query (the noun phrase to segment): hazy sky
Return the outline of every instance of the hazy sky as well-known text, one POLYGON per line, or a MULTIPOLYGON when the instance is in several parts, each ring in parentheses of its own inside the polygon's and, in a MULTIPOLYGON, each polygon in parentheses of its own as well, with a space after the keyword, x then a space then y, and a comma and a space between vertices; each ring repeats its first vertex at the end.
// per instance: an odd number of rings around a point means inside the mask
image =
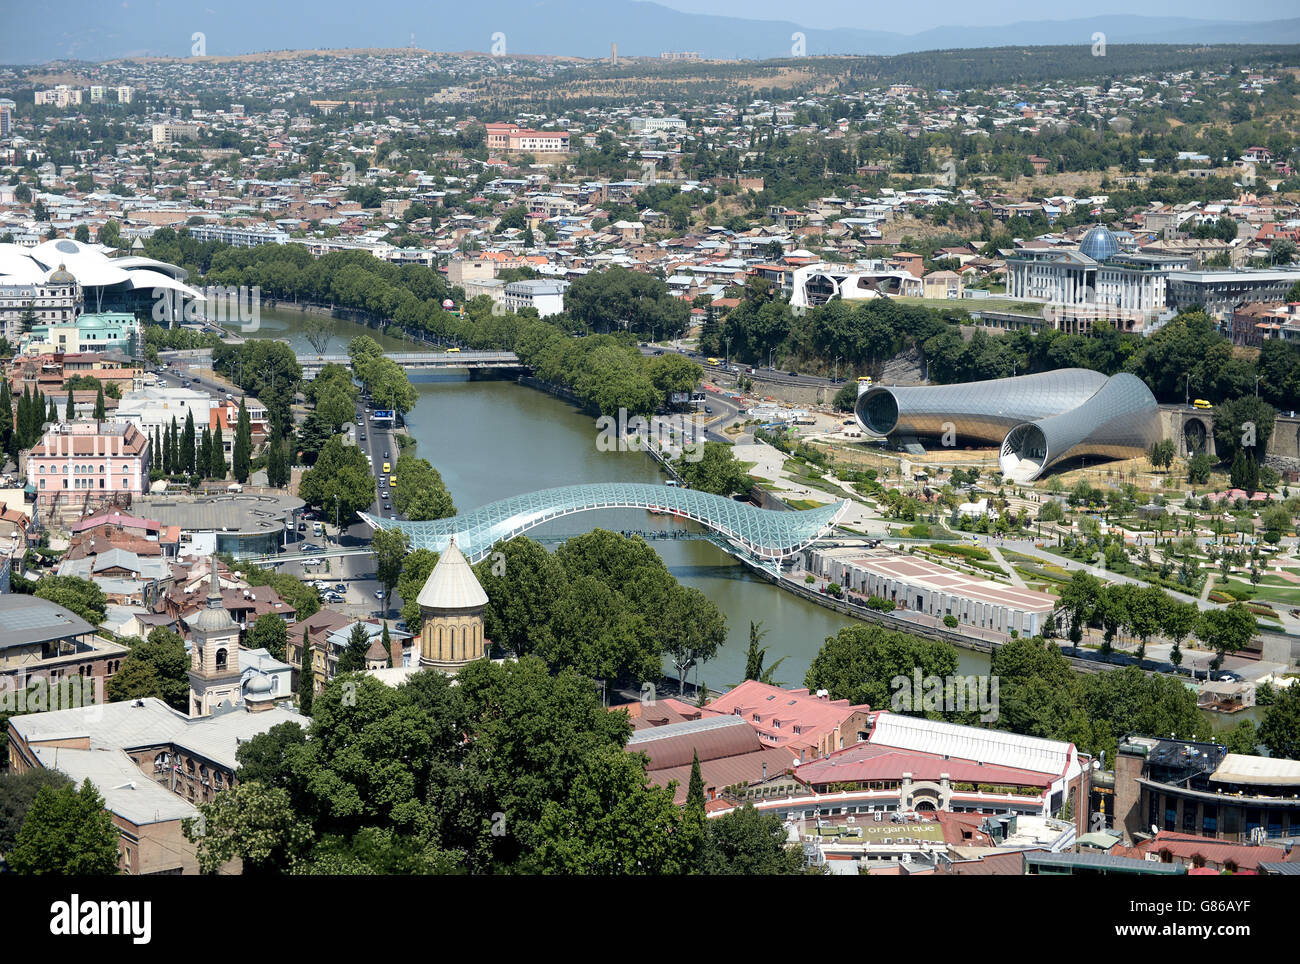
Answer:
POLYGON ((786 0, 654 0, 662 5, 681 11, 796 22, 804 26, 818 28, 852 27, 910 34, 945 25, 990 25, 1002 22, 1079 19, 1091 15, 1167 16, 1216 21, 1251 21, 1294 18, 1300 15, 1296 0, 1258 0, 1250 4, 1226 3, 1222 0, 1091 0, 1086 7, 1070 8, 1020 0, 987 0, 981 4, 964 0, 928 0, 918 8, 857 0, 803 0, 795 5, 786 0))

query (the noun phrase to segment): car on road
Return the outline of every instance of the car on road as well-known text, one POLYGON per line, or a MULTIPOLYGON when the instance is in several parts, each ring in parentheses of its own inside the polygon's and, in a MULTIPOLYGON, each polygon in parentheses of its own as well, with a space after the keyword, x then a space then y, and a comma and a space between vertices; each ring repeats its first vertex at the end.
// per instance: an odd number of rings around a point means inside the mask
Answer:
POLYGON ((387 498, 383 502, 383 508, 386 512, 391 509, 391 505, 387 498))
POLYGON ((315 558, 307 558, 309 559, 302 560, 300 564, 305 567, 315 567, 321 565, 323 560, 315 558))
POLYGON ((705 405, 704 408, 704 412, 707 414, 712 414, 713 412, 711 406, 705 405))
POLYGON ((364 423, 363 419, 359 418, 356 421, 356 426, 359 427, 363 427, 364 423))
POLYGON ((1225 671, 1220 673, 1216 676, 1216 680, 1220 682, 1228 682, 1233 683, 1242 681, 1242 678, 1238 675, 1234 673, 1225 671))
POLYGON ((367 439, 367 435, 365 432, 361 432, 359 438, 363 441, 367 439))
POLYGON ((322 552, 323 548, 313 543, 305 543, 300 547, 300 551, 305 553, 322 552))
POLYGON ((386 597, 384 592, 381 588, 380 590, 375 590, 373 594, 377 600, 382 600, 386 597))
POLYGON ((786 373, 788 376, 797 377, 799 376, 799 372, 796 370, 791 370, 786 373))
POLYGON ((656 356, 661 356, 665 353, 663 349, 656 349, 652 354, 656 356))

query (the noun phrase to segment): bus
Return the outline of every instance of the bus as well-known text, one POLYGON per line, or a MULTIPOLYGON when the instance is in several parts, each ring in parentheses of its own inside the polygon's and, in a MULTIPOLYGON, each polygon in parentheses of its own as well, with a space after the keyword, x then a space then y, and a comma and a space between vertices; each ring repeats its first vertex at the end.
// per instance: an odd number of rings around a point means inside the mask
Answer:
POLYGON ((1197 409, 1207 410, 1213 408, 1212 403, 1204 399, 1197 399, 1193 401, 1193 407, 1197 409))

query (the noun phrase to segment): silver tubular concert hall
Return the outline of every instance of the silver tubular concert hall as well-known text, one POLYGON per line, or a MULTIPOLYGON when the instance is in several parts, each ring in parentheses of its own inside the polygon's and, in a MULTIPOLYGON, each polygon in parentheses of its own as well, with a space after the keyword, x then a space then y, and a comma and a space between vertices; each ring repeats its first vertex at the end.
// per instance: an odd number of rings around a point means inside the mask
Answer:
POLYGON ((1080 406, 1062 414, 1016 426, 1007 435, 1002 445, 999 460, 1003 475, 1017 481, 1031 481, 1039 477, 1045 469, 1068 458, 1091 456, 1110 459, 1125 459, 1139 456, 1163 437, 1156 400, 1144 382, 1136 376, 1124 373, 1111 377, 1100 390, 1080 406))
POLYGON ((866 433, 875 436, 952 437, 944 443, 964 447, 975 441, 1000 445, 999 466, 1004 476, 1023 483, 1037 479, 1048 467, 1076 457, 1123 459, 1138 457, 1163 436, 1156 400, 1142 380, 1128 373, 1108 377, 1088 369, 1071 368, 1024 376, 953 385, 914 387, 873 387, 858 397, 854 416, 866 433))
POLYGON ((1107 376, 1089 369, 1071 368, 1036 374, 952 385, 913 387, 873 387, 858 397, 854 416, 867 433, 880 437, 893 434, 940 437, 953 431, 959 447, 976 441, 999 444, 1009 430, 1022 423, 1056 415, 1081 405, 1105 384, 1107 376))

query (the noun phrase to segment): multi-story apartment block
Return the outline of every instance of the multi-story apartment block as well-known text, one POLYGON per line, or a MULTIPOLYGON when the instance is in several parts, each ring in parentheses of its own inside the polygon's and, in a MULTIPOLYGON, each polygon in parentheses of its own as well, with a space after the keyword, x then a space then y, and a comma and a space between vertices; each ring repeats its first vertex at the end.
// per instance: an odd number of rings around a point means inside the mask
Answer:
POLYGON ((155 146, 165 146, 178 141, 194 140, 198 137, 199 129, 198 125, 168 122, 152 125, 152 141, 155 146))
POLYGON ((536 309, 542 318, 561 313, 564 309, 564 294, 568 286, 568 282, 537 279, 513 282, 505 286, 505 303, 508 310, 517 312, 530 307, 536 309))
POLYGON ((40 106, 44 105, 64 108, 73 105, 81 105, 83 101, 83 91, 66 85, 58 85, 52 89, 35 92, 34 97, 35 105, 40 106))
POLYGON ((286 244, 289 240, 289 235, 284 230, 219 224, 194 225, 188 229, 192 238, 201 241, 216 241, 236 247, 251 247, 269 244, 286 244))

